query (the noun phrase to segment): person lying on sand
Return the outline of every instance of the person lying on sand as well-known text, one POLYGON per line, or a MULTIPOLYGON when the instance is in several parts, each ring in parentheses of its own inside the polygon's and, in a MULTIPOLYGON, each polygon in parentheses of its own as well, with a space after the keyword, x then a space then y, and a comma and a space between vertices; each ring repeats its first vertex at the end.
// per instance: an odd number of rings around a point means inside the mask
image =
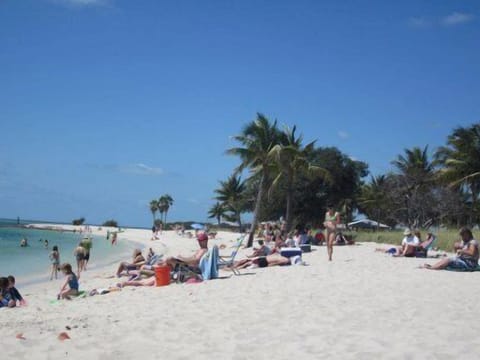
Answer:
POLYGON ((250 267, 254 268, 259 267, 259 268, 280 265, 278 266, 303 263, 300 256, 296 256, 288 257, 283 256, 277 253, 271 255, 240 260, 234 263, 232 268, 239 269, 250 267))
POLYGON ((473 234, 469 228, 464 227, 459 231, 464 245, 462 248, 457 250, 456 256, 443 259, 432 265, 428 264, 424 264, 422 268, 433 270, 439 270, 444 269, 466 271, 473 271, 478 268, 479 252, 479 243, 473 238, 473 234))
POLYGON ((117 284, 117 287, 121 288, 129 286, 135 286, 133 287, 144 286, 153 286, 156 284, 156 280, 155 277, 150 277, 148 278, 147 278, 139 280, 133 280, 125 281, 121 283, 117 284))

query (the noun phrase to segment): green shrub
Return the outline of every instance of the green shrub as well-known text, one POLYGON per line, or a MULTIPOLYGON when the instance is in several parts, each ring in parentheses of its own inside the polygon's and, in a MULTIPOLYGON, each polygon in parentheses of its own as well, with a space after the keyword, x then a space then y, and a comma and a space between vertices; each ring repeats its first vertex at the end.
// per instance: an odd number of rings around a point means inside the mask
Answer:
POLYGON ((85 219, 86 218, 82 217, 78 219, 74 219, 72 222, 73 225, 83 225, 85 221, 85 219))
POLYGON ((118 227, 118 225, 117 221, 112 219, 113 220, 108 220, 103 223, 102 226, 113 227, 118 227))

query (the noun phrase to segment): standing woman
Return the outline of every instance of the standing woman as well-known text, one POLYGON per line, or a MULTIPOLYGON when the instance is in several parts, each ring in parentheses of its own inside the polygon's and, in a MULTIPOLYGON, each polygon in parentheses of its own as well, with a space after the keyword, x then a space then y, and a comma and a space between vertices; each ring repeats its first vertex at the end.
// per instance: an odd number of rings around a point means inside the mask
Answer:
POLYGON ((334 241, 335 243, 337 225, 340 224, 340 214, 334 210, 333 205, 327 205, 327 211, 325 215, 325 219, 324 224, 326 231, 327 250, 328 254, 329 261, 332 261, 333 247, 334 241))

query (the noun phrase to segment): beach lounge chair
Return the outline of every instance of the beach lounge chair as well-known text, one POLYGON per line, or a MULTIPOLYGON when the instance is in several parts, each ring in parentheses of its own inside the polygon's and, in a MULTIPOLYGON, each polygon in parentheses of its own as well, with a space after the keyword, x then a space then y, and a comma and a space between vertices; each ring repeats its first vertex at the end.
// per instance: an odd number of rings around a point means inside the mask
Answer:
POLYGON ((232 267, 234 263, 235 258, 246 236, 247 235, 243 235, 237 239, 237 242, 230 256, 219 256, 218 265, 220 267, 230 267, 235 275, 240 275, 240 272, 232 267))

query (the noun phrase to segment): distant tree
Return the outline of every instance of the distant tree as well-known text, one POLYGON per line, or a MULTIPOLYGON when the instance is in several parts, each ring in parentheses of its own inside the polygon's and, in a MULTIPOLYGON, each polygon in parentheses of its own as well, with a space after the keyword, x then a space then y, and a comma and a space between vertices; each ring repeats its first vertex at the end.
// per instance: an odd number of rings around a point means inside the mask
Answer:
POLYGON ((241 215, 245 210, 245 183, 239 176, 232 175, 225 181, 220 181, 220 188, 215 189, 216 199, 220 201, 220 203, 223 208, 223 216, 230 221, 238 222, 240 229, 242 226, 241 215))
POLYGON ((247 243, 247 247, 253 246, 253 238, 258 223, 261 204, 270 179, 270 171, 274 161, 269 154, 273 147, 279 143, 279 133, 276 121, 272 122, 262 114, 258 113, 256 119, 245 126, 240 134, 233 137, 241 146, 228 149, 227 154, 239 156, 241 162, 236 171, 239 172, 245 169, 250 169, 253 176, 258 174, 259 180, 254 209, 252 222, 247 243))
POLYGON ((399 154, 392 164, 396 169, 396 176, 390 179, 397 181, 392 194, 396 199, 396 209, 403 209, 404 211, 402 222, 410 227, 416 227, 423 226, 427 223, 432 221, 433 214, 430 211, 433 200, 432 192, 435 185, 435 169, 434 162, 430 161, 428 154, 428 146, 422 149, 418 147, 410 149, 405 149, 405 155, 399 154))
POLYGON ((108 220, 103 223, 102 226, 111 227, 118 227, 118 224, 116 220, 110 219, 112 220, 108 220))
POLYGON ((83 225, 85 221, 85 219, 86 218, 82 217, 78 219, 74 219, 72 222, 73 225, 83 225))
POLYGON ((153 217, 153 223, 155 223, 156 217, 156 212, 157 212, 159 208, 159 204, 158 200, 154 199, 155 200, 151 200, 149 204, 149 207, 153 217))
POLYGON ((167 216, 169 209, 173 204, 173 198, 168 194, 164 194, 166 195, 163 195, 159 198, 158 203, 159 210, 161 214, 164 214, 164 218, 162 220, 166 226, 167 216))
POLYGON ((386 188, 386 175, 380 175, 375 177, 372 176, 369 183, 362 185, 358 200, 360 211, 366 215, 371 219, 380 222, 386 222, 385 213, 387 197, 386 188))
POLYGON ((330 175, 327 170, 319 166, 315 166, 310 162, 309 158, 314 148, 315 141, 311 142, 305 146, 302 145, 303 137, 300 135, 296 137, 296 125, 291 129, 287 126, 280 135, 280 143, 274 146, 271 150, 269 155, 275 159, 276 165, 274 172, 276 176, 272 183, 272 188, 278 187, 281 183, 280 180, 284 179, 283 183, 285 187, 286 207, 285 213, 286 229, 287 233, 291 229, 293 218, 294 192, 294 186, 297 181, 297 177, 301 174, 316 176, 324 179, 330 182, 330 175))
POLYGON ((307 223, 311 222, 317 224, 323 222, 323 217, 328 203, 333 204, 337 209, 347 211, 342 215, 346 219, 352 219, 352 214, 358 207, 358 197, 360 193, 360 189, 363 183, 362 179, 368 175, 368 166, 366 163, 352 159, 337 148, 333 147, 320 147, 313 150, 309 157, 309 161, 313 166, 317 166, 328 171, 329 175, 328 179, 321 177, 313 177, 307 174, 300 174, 296 183, 294 195, 296 200, 294 210, 295 216, 298 222, 307 223))
POLYGON ((221 221, 222 218, 225 217, 226 213, 226 210, 224 205, 219 202, 216 202, 209 211, 208 214, 209 214, 209 218, 215 218, 217 221, 218 225, 220 225, 221 221))
POLYGON ((478 200, 480 195, 480 123, 476 123, 469 127, 459 127, 453 130, 452 134, 448 136, 447 146, 441 147, 437 150, 435 157, 444 166, 439 172, 441 179, 455 189, 465 188, 471 197, 468 200, 470 211, 470 216, 469 223, 472 225, 480 221, 480 213, 478 204, 478 200))

